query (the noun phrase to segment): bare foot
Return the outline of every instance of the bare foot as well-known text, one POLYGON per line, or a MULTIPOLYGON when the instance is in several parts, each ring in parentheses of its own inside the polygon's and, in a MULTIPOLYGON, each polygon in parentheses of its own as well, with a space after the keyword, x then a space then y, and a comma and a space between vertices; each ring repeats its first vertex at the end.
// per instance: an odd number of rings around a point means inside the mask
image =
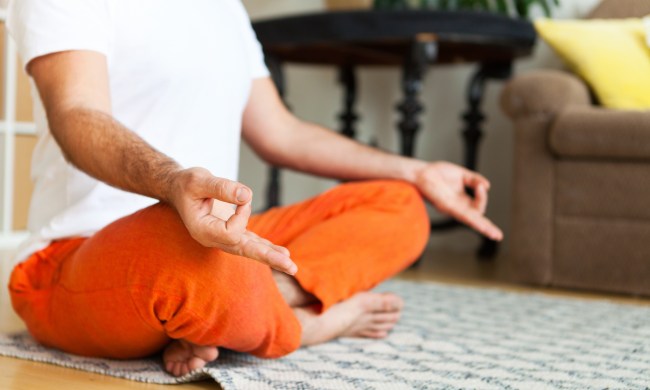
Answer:
POLYGON ((319 315, 307 308, 295 308, 294 311, 303 328, 302 345, 310 345, 319 344, 340 337, 353 337, 384 338, 395 325, 399 319, 403 305, 403 300, 398 296, 391 293, 377 293, 364 292, 358 293, 347 300, 335 305, 325 312, 319 315))
POLYGON ((204 367, 207 363, 215 360, 218 356, 218 351, 217 347, 199 346, 183 340, 174 340, 166 347, 163 356, 164 365, 167 372, 177 377, 185 375, 197 369, 204 367))

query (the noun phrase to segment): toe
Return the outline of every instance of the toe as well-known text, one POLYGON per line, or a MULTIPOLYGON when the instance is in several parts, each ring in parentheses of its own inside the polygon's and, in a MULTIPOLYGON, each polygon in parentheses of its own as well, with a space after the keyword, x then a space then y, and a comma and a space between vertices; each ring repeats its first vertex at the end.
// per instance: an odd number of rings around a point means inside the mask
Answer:
POLYGON ((378 312, 380 313, 373 313, 372 318, 372 323, 376 324, 383 323, 389 323, 394 324, 398 322, 401 314, 400 312, 391 312, 387 313, 383 312, 378 312))
POLYGON ((398 296, 394 294, 390 293, 384 293, 379 295, 373 300, 372 311, 376 313, 381 312, 398 312, 402 310, 403 304, 403 300, 398 296))
POLYGON ((402 298, 392 293, 384 293, 383 295, 384 305, 385 311, 390 312, 398 312, 402 310, 404 305, 404 302, 402 298))
POLYGON ((218 350, 216 347, 204 346, 193 346, 193 354, 197 357, 205 361, 206 362, 210 362, 215 360, 218 356, 218 350))
POLYGON ((392 330, 395 326, 397 324, 393 323, 389 323, 385 322, 386 323, 378 323, 372 324, 369 328, 370 330, 377 331, 388 331, 392 330))
POLYGON ((202 368, 206 365, 206 361, 198 357, 194 357, 190 359, 189 359, 187 363, 188 370, 189 372, 202 368))
POLYGON ((174 362, 173 365, 172 372, 174 376, 178 377, 182 375, 182 366, 183 364, 179 362, 174 362))
POLYGON ((181 364, 180 375, 178 376, 183 376, 188 374, 190 371, 190 369, 187 363, 183 363, 181 364))
POLYGON ((367 330, 362 333, 363 337, 379 339, 384 338, 388 336, 388 332, 384 330, 367 330))
POLYGON ((169 374, 173 374, 173 367, 174 363, 170 361, 169 361, 165 363, 165 369, 169 374))

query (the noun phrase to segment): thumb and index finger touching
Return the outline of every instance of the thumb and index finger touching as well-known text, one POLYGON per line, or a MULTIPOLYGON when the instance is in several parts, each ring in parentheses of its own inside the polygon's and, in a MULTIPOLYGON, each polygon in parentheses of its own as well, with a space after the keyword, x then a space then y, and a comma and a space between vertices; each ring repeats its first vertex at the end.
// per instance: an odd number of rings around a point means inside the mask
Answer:
MULTIPOLYGON (((204 196, 228 203, 237 205, 236 212, 225 221, 221 221, 220 227, 229 242, 239 242, 235 236, 240 238, 246 234, 254 236, 254 234, 246 233, 246 228, 252 211, 252 207, 251 203, 253 194, 250 188, 238 182, 213 176, 208 181, 205 188, 206 192, 204 196)), ((254 260, 260 261, 269 265, 273 268, 289 274, 295 274, 297 267, 294 262, 290 259, 288 251, 285 248, 277 246, 266 240, 259 239, 255 245, 246 245, 246 247, 235 251, 254 260)))
POLYGON ((238 182, 227 179, 212 176, 208 181, 206 187, 207 195, 215 199, 228 203, 239 205, 244 205, 252 200, 252 190, 248 187, 238 182))
POLYGON ((474 208, 467 206, 464 207, 450 208, 452 216, 462 222, 471 227, 480 233, 489 238, 496 241, 501 241, 503 238, 503 232, 491 221, 480 212, 474 208))
POLYGON ((234 236, 244 234, 251 212, 252 191, 246 186, 238 182, 223 178, 216 177, 206 173, 198 184, 195 195, 200 199, 212 199, 237 206, 235 210, 234 214, 214 215, 207 216, 211 221, 210 225, 216 234, 223 235, 226 242, 231 243, 239 241, 234 236))
POLYGON ((503 240, 503 233, 494 223, 484 216, 487 207, 488 199, 488 192, 490 187, 490 183, 486 178, 479 174, 469 170, 465 170, 463 177, 463 184, 473 190, 474 198, 471 203, 457 208, 454 216, 462 222, 473 228, 490 239, 498 241, 503 240))

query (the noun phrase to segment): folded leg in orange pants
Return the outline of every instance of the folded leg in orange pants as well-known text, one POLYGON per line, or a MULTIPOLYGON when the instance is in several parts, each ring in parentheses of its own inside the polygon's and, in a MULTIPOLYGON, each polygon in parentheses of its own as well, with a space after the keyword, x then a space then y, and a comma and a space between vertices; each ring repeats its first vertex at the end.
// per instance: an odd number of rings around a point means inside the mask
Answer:
MULTIPOLYGON (((271 269, 261 263, 202 246, 192 239, 175 211, 166 205, 158 204, 116 221, 89 238, 75 238, 55 242, 16 267, 9 282, 14 309, 25 321, 31 334, 43 344, 81 355, 117 358, 136 358, 159 352, 173 339, 181 339, 195 345, 221 347, 269 358, 282 356, 296 350, 301 344, 303 316, 290 306, 278 287, 271 269)), ((427 240, 429 223, 421 197, 414 187, 400 181, 372 181, 345 184, 314 198, 292 206, 277 208, 251 218, 248 229, 277 244, 288 248, 299 269, 295 277, 302 289, 317 299, 323 312, 361 291, 367 290, 406 267, 419 256, 427 240)))

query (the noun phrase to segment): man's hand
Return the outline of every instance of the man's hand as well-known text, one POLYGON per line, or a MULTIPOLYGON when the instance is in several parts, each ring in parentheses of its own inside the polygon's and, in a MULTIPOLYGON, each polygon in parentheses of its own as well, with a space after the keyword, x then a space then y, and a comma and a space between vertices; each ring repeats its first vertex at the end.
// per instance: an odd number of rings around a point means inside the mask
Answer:
POLYGON ((268 265, 277 270, 292 275, 297 272, 297 265, 291 260, 289 252, 286 248, 275 245, 251 232, 246 229, 251 212, 252 190, 240 183, 212 176, 207 170, 200 168, 192 168, 180 171, 175 174, 172 184, 172 192, 169 197, 181 217, 191 236, 201 244, 207 247, 215 247, 229 253, 253 259, 268 265), (213 213, 213 207, 216 200, 236 205, 235 212, 231 215, 220 213, 213 213))
POLYGON ((491 239, 499 241, 504 237, 502 231, 488 219, 484 215, 486 209, 490 184, 488 180, 479 174, 454 164, 442 162, 428 164, 421 168, 416 175, 416 185, 424 196, 442 213, 450 216, 466 224, 491 239), (473 190, 474 196, 473 198, 466 193, 466 188, 473 190))

